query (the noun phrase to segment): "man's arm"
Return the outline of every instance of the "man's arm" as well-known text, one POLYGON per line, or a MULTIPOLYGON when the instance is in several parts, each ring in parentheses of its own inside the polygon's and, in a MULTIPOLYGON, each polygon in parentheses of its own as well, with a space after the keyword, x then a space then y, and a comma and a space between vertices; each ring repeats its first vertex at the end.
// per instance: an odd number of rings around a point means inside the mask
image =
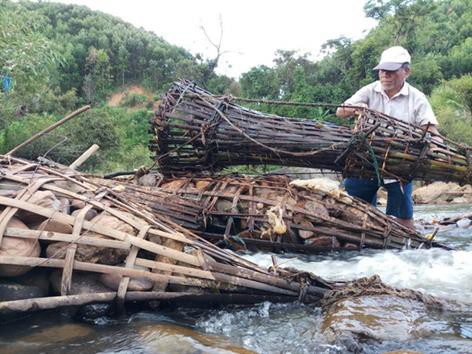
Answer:
POLYGON ((355 93, 352 97, 345 101, 343 105, 337 108, 336 112, 336 116, 342 118, 347 118, 357 114, 359 109, 353 107, 368 107, 369 98, 368 93, 369 90, 367 86, 364 86, 355 93), (355 106, 351 107, 348 106, 355 106))
POLYGON ((352 116, 358 113, 359 109, 359 108, 356 107, 363 107, 367 108, 368 107, 366 103, 360 103, 353 105, 351 105, 346 103, 342 106, 337 108, 336 112, 336 116, 342 118, 347 118, 352 116), (355 107, 349 107, 351 106, 357 106, 355 107))

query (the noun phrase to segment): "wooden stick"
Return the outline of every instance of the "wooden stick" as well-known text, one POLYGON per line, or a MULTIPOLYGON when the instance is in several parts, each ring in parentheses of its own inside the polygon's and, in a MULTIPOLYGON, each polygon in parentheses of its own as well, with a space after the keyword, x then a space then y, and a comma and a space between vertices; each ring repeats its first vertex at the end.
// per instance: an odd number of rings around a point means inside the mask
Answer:
MULTIPOLYGON (((90 293, 74 295, 58 296, 8 301, 0 302, 0 314, 8 314, 18 312, 34 311, 41 310, 52 309, 60 307, 82 305, 99 302, 110 302, 114 300, 116 296, 116 292, 107 292, 105 293, 90 293)), ((126 294, 125 300, 128 301, 148 300, 155 299, 166 300, 193 295, 195 294, 187 292, 178 292, 174 293, 170 292, 145 292, 133 291, 126 294)))
POLYGON ((28 239, 36 239, 56 242, 60 241, 101 247, 105 247, 128 250, 132 243, 125 241, 121 241, 106 239, 102 239, 95 237, 84 236, 82 235, 76 237, 70 234, 59 233, 55 232, 38 230, 28 230, 24 229, 7 227, 5 231, 4 236, 23 238, 28 239))
POLYGON ((100 145, 94 144, 88 149, 78 158, 71 164, 69 166, 70 168, 75 170, 79 167, 97 151, 98 151, 100 145))
POLYGON ((6 155, 8 156, 12 156, 15 152, 46 134, 55 129, 69 120, 73 118, 81 113, 86 111, 90 109, 91 108, 90 104, 85 106, 73 112, 50 126, 39 132, 22 143, 18 145, 7 153, 6 155))

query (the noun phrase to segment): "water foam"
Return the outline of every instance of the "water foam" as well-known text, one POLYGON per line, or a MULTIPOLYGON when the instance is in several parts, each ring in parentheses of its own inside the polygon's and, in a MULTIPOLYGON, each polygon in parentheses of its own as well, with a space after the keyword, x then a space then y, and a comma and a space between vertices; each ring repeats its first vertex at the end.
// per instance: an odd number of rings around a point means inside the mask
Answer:
MULTIPOLYGON (((431 249, 429 250, 387 251, 376 252, 364 255, 359 254, 345 260, 325 259, 318 261, 307 260, 302 257, 292 258, 285 255, 278 255, 279 261, 285 265, 314 273, 324 278, 334 280, 351 280, 356 278, 378 274, 386 284, 396 287, 425 291, 429 294, 461 302, 467 304, 472 304, 472 299, 470 295, 472 291, 472 250, 447 251, 440 249, 431 249)), ((265 268, 272 264, 271 255, 258 253, 247 257, 265 268)))

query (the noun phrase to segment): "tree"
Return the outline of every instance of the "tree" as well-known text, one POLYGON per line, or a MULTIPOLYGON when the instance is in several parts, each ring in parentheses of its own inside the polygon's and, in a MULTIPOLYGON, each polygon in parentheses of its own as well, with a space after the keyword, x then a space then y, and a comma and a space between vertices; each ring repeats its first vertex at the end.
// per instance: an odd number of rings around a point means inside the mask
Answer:
POLYGON ((457 79, 446 81, 440 86, 434 89, 431 98, 431 102, 440 124, 440 131, 450 138, 456 141, 472 146, 472 75, 469 74, 457 79))
POLYGON ((111 84, 112 78, 110 72, 111 70, 108 56, 104 50, 91 47, 86 59, 85 70, 86 74, 84 78, 83 91, 88 102, 95 102, 97 98, 104 98, 111 84))

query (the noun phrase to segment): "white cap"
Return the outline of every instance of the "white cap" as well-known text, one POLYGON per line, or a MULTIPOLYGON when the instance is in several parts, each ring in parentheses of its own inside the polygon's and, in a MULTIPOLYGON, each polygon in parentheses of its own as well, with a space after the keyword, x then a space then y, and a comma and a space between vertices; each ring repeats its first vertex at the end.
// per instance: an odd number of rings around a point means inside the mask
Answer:
POLYGON ((401 68, 404 63, 410 63, 411 59, 410 55, 406 49, 400 46, 393 46, 383 51, 379 64, 373 70, 378 70, 395 71, 401 68))

